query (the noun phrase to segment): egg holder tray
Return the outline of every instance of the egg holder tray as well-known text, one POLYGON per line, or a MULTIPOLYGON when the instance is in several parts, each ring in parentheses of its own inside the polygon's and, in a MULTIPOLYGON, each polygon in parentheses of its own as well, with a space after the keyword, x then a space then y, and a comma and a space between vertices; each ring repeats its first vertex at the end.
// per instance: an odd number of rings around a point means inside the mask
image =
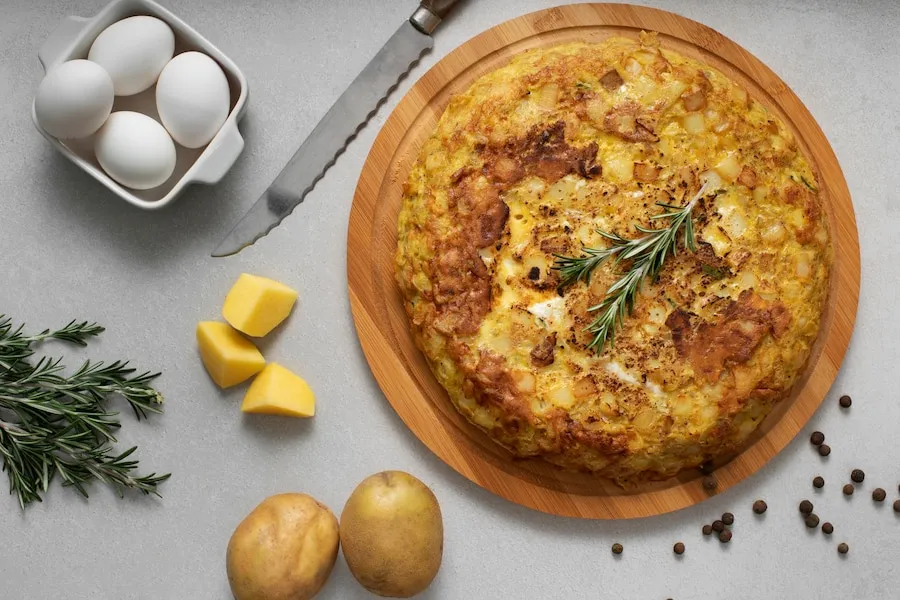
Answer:
MULTIPOLYGON (((235 63, 205 38, 172 13, 152 0, 114 0, 92 18, 70 16, 56 29, 39 49, 38 56, 45 73, 58 64, 71 60, 86 58, 91 45, 98 35, 113 23, 132 16, 143 15, 156 17, 168 24, 175 35, 175 55, 192 50, 202 52, 216 61, 225 73, 229 88, 231 101, 226 121, 208 145, 197 149, 188 149, 176 144, 176 164, 174 172, 163 185, 148 190, 132 190, 121 185, 104 172, 94 155, 93 136, 77 140, 60 140, 47 133, 39 124, 32 105, 32 118, 38 130, 58 151, 127 202, 142 209, 159 209, 173 201, 191 183, 214 184, 221 180, 237 159, 244 147, 244 141, 237 124, 246 111, 249 93, 246 79, 235 63)), ((130 110, 143 113, 159 121, 159 116, 156 108, 155 85, 143 92, 132 96, 116 96, 112 111, 130 110)))

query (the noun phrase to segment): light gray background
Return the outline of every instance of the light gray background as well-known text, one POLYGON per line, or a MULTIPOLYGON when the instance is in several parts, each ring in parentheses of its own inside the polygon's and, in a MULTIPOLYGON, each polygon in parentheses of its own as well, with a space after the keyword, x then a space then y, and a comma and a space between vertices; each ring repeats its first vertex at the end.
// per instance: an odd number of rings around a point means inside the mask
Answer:
MULTIPOLYGON (((446 533, 443 569, 424 598, 459 599, 551 598, 656 599, 889 599, 900 594, 900 519, 889 509, 900 482, 897 301, 900 152, 898 117, 900 4, 893 1, 848 2, 660 0, 656 6, 702 21, 744 46, 781 75, 816 116, 838 155, 854 198, 862 244, 863 288, 854 340, 832 392, 802 434, 761 472, 726 493, 679 513, 635 521, 589 522, 545 516, 502 500, 468 482, 438 460, 407 430, 382 396, 358 347, 347 300, 344 243, 351 199, 359 172, 376 133, 399 98, 438 59, 476 33, 510 18, 555 4, 546 0, 473 0, 439 30, 434 49, 291 218, 261 243, 232 259, 211 259, 208 253, 279 171, 306 133, 412 9, 411 0, 165 1, 167 6, 216 44, 247 73, 252 101, 243 127, 247 148, 230 174, 216 188, 193 188, 167 210, 154 213, 131 208, 54 152, 30 123, 30 101, 41 74, 35 51, 60 20, 70 14, 93 15, 104 1, 64 2, 0 1, 0 310, 35 329, 59 325, 75 317, 100 321, 109 330, 86 354, 95 358, 130 357, 138 367, 165 371, 158 385, 167 397, 167 414, 141 425, 126 414, 121 440, 138 444, 144 468, 174 472, 160 499, 131 496, 123 500, 95 485, 89 502, 55 486, 42 503, 21 514, 13 498, 0 497, 0 597, 7 599, 223 599, 229 597, 224 568, 225 546, 235 525, 266 495, 284 491, 307 491, 339 512, 357 481, 387 467, 408 470, 432 486, 442 505, 446 533), (209 381, 195 352, 195 322, 217 318, 225 291, 242 270, 272 276, 300 289, 301 299, 288 324, 264 342, 265 354, 304 375, 318 395, 318 414, 311 422, 240 415, 243 387, 220 393, 209 381), (700 527, 726 510, 736 513, 735 536, 729 547, 701 537, 700 527), (836 525, 833 540, 805 529, 795 507, 801 498, 812 498, 819 514, 836 525), (854 466, 866 469, 866 483, 851 500, 839 490, 854 466), (806 441, 814 429, 824 430, 834 453, 823 461, 806 441), (749 507, 760 496, 771 506, 764 519, 753 518, 749 507), (877 484, 889 490, 888 502, 875 507, 869 493, 877 484), (850 414, 841 414, 835 401, 846 391, 856 400, 850 414), (608 548, 614 540, 625 544, 625 554, 614 560, 608 548), (825 490, 814 492, 809 481, 818 473, 826 478, 825 490), (834 547, 847 540, 852 552, 841 560, 834 547), (688 547, 679 560, 670 549, 680 539, 688 547)), ((322 599, 367 598, 340 558, 322 599)), ((67 349, 72 364, 85 354, 67 349)))

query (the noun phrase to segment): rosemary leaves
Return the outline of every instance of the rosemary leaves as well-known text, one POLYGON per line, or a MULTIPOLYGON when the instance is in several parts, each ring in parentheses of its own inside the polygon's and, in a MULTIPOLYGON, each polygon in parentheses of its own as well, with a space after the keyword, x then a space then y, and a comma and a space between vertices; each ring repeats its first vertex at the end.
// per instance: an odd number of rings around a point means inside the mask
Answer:
POLYGON ((579 281, 589 282, 594 270, 609 259, 614 259, 614 265, 629 264, 625 273, 609 287, 603 299, 587 310, 597 313, 597 317, 585 329, 594 335, 588 346, 601 352, 607 343, 614 344, 615 331, 632 311, 637 293, 644 279, 657 277, 667 257, 676 253, 679 240, 683 231, 683 245, 691 252, 695 251, 695 245, 692 212, 698 201, 710 193, 710 182, 706 181, 690 201, 681 207, 664 203, 656 203, 667 211, 653 216, 652 220, 669 219, 668 226, 656 229, 635 226, 644 236, 633 239, 626 239, 617 234, 598 230, 597 233, 611 242, 609 246, 602 248, 584 248, 585 255, 581 257, 570 257, 556 254, 553 268, 560 271, 562 288, 579 281))
POLYGON ((71 486, 87 498, 86 484, 95 479, 112 486, 121 494, 127 489, 134 489, 146 494, 157 494, 157 485, 169 478, 169 474, 135 475, 139 462, 132 457, 135 446, 120 453, 112 448, 116 441, 113 432, 121 427, 117 413, 109 410, 106 405, 110 396, 120 396, 129 404, 138 420, 146 418, 149 413, 161 413, 162 396, 150 384, 160 374, 138 373, 123 360, 109 364, 87 361, 71 375, 64 375, 61 359, 44 357, 34 360, 34 345, 50 338, 85 347, 89 338, 99 335, 105 329, 94 323, 73 321, 57 331, 46 330, 36 335, 24 335, 22 326, 14 328, 10 319, 0 314, 0 456, 9 479, 11 494, 16 494, 21 507, 42 499, 51 481, 58 475, 64 486, 71 486))

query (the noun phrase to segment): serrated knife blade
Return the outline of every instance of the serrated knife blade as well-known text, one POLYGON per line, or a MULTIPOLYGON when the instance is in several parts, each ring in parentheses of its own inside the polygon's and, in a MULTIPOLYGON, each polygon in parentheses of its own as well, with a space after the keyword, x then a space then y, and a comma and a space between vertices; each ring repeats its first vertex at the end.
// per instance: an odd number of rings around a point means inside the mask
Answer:
POLYGON ((222 241, 212 254, 215 258, 233 255, 257 241, 283 221, 304 199, 366 123, 372 117, 405 75, 433 45, 431 33, 458 0, 424 0, 412 17, 399 28, 344 92, 317 125, 269 187, 222 241))

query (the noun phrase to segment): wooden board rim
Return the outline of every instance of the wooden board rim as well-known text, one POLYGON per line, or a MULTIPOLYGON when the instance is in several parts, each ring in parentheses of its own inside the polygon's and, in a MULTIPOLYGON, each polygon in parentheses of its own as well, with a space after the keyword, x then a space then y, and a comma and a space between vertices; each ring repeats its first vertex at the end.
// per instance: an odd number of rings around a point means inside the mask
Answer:
POLYGON ((691 55, 716 65, 728 65, 753 84, 763 103, 777 111, 794 130, 817 169, 825 193, 835 250, 835 259, 828 304, 818 340, 801 383, 764 424, 757 438, 735 457, 715 471, 720 493, 758 470, 790 442, 820 405, 834 380, 850 341, 858 303, 860 274, 858 234, 849 191, 836 158, 821 129, 793 91, 765 65, 731 40, 705 25, 662 10, 621 4, 574 4, 535 12, 504 22, 467 41, 437 63, 410 90, 393 111, 374 142, 356 188, 348 228, 348 284, 351 308, 360 343, 374 376, 396 412, 417 437, 445 463, 472 482, 508 500, 546 513, 581 518, 630 518, 656 515, 690 506, 708 497, 697 474, 690 473, 643 491, 615 494, 583 492, 586 485, 562 480, 569 475, 550 473, 547 468, 512 459, 496 446, 493 451, 472 433, 445 410, 450 400, 435 397, 433 375, 403 346, 412 344, 407 328, 391 327, 389 290, 379 289, 376 248, 379 234, 391 234, 383 228, 396 227, 396 218, 379 221, 375 217, 391 209, 384 199, 385 190, 398 190, 407 175, 395 164, 401 144, 414 134, 424 139, 431 131, 409 133, 416 121, 439 118, 446 104, 431 105, 436 97, 448 95, 447 88, 464 89, 476 76, 477 65, 513 47, 540 45, 543 38, 571 29, 608 29, 653 30, 696 49, 691 55))

